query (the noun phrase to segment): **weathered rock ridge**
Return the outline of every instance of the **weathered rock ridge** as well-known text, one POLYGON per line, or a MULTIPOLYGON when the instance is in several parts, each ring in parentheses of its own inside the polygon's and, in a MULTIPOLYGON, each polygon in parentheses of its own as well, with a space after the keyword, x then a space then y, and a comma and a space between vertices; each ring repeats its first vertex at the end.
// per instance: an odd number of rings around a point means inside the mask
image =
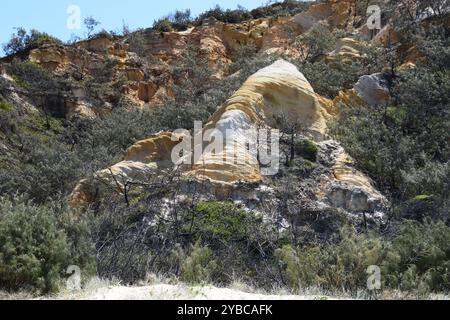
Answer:
MULTIPOLYGON (((249 129, 256 127, 275 128, 273 120, 277 115, 282 115, 301 124, 306 136, 315 141, 327 160, 326 176, 319 177, 314 188, 318 202, 324 202, 351 212, 370 212, 383 205, 385 199, 373 186, 369 178, 353 168, 351 159, 337 142, 329 140, 327 133, 327 122, 331 116, 307 80, 295 66, 281 59, 251 76, 234 95, 219 108, 211 118, 203 130, 206 142, 212 137, 223 136, 228 141, 222 150, 205 148, 205 141, 196 144, 195 139, 187 139, 188 133, 179 132, 173 133, 165 132, 143 141, 137 143, 129 149, 122 162, 96 174, 96 179, 104 184, 108 184, 113 188, 124 188, 127 183, 142 182, 148 177, 181 169, 182 176, 191 181, 203 181, 210 187, 208 191, 218 197, 226 190, 234 190, 235 196, 239 198, 239 184, 271 185, 272 176, 264 176, 256 151, 247 145, 249 129), (174 148, 185 142, 194 150, 199 147, 203 152, 200 156, 187 164, 173 163, 172 158, 174 148)), ((95 189, 86 181, 82 181, 72 194, 72 205, 82 205, 88 203, 93 197, 92 190, 96 189, 98 195, 99 183, 95 189)), ((253 191, 258 190, 256 186, 253 191)))
MULTIPOLYGON (((226 76, 226 68, 232 62, 234 49, 243 45, 254 45, 259 52, 280 53, 296 57, 296 50, 291 46, 297 36, 305 32, 315 23, 321 23, 331 28, 348 28, 355 18, 353 12, 353 0, 329 1, 311 5, 307 11, 293 16, 281 16, 262 18, 234 24, 210 21, 182 32, 156 32, 150 29, 139 31, 135 34, 142 37, 140 52, 145 57, 143 65, 135 52, 128 36, 118 37, 104 34, 70 45, 61 45, 50 41, 43 44, 38 48, 31 50, 25 58, 31 62, 38 64, 52 72, 74 82, 66 95, 70 101, 60 113, 69 118, 80 116, 92 117, 105 115, 111 111, 113 99, 108 96, 99 98, 106 103, 100 103, 89 94, 89 86, 85 86, 81 80, 91 77, 96 78, 99 70, 111 68, 111 73, 106 82, 112 84, 119 84, 124 81, 118 89, 132 105, 142 106, 146 105, 157 106, 165 96, 173 95, 171 88, 176 80, 169 67, 192 47, 197 48, 199 54, 215 72, 212 79, 220 79, 226 76)), ((351 59, 359 54, 351 46, 345 45, 335 53, 351 59)), ((0 62, 0 65, 10 62, 9 58, 0 62)), ((353 40, 347 39, 347 45, 353 40)))

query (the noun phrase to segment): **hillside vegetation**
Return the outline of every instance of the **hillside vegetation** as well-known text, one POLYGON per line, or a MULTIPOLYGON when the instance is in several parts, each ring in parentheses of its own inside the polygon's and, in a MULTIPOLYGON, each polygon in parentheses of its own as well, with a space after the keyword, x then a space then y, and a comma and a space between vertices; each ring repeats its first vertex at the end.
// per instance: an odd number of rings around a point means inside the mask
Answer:
POLYGON ((176 12, 155 22, 152 28, 130 31, 125 25, 123 35, 104 31, 68 44, 39 32, 20 29, 4 47, 8 56, 0 60, 0 290, 11 292, 27 290, 35 294, 55 293, 64 285, 68 266, 80 266, 83 283, 96 276, 132 286, 152 273, 191 284, 208 284, 225 287, 238 280, 261 289, 285 288, 296 295, 312 287, 333 295, 343 291, 353 296, 381 297, 384 292, 400 290, 408 297, 425 297, 432 293, 449 293, 450 285, 450 19, 447 1, 375 1, 381 5, 383 28, 377 36, 366 31, 366 1, 322 1, 310 2, 286 1, 249 11, 214 8, 193 19, 189 11, 176 12), (315 139, 303 122, 282 113, 269 121, 281 131, 281 163, 279 173, 258 183, 238 183, 218 197, 208 185, 185 181, 182 172, 165 170, 131 183, 99 181, 97 173, 122 162, 136 143, 181 128, 192 130, 196 120, 207 123, 251 75, 282 58, 299 69, 315 91, 313 95, 328 111, 326 139, 315 139), (381 200, 375 205, 366 199, 361 210, 355 198, 361 191, 342 187, 335 173, 336 155, 341 148, 349 155, 351 173, 365 176, 381 200), (382 286, 375 291, 367 288, 369 266, 379 266, 382 286), (296 25, 304 16, 318 18, 313 26, 296 25), (322 200, 322 193, 330 184, 334 198, 322 200), (378 99, 376 104, 368 103, 361 91, 378 99), (83 188, 84 198, 73 197, 80 184, 83 188), (348 196, 356 202, 340 204, 341 195, 348 196), (330 10, 331 16, 320 16, 330 10), (375 87, 371 79, 379 79, 375 87))

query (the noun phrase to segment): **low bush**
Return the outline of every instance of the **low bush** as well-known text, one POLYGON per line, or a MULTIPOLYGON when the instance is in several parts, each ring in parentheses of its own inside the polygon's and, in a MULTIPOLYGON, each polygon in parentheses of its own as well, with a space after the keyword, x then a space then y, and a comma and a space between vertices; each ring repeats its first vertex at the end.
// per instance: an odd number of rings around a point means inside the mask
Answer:
POLYGON ((153 30, 161 32, 182 31, 186 31, 193 21, 191 15, 191 11, 188 9, 183 11, 178 10, 171 14, 167 16, 155 21, 153 25, 153 30))
MULTIPOLYGON (((136 203, 132 200, 130 206, 105 204, 95 229, 97 247, 99 248, 98 265, 100 276, 107 278, 118 278, 128 283, 132 283, 145 278, 148 273, 161 274, 168 277, 177 277, 184 281, 197 283, 205 281, 219 285, 227 285, 238 276, 246 281, 269 287, 272 279, 267 276, 272 270, 272 265, 267 261, 272 259, 273 253, 280 238, 275 229, 264 222, 252 212, 246 212, 231 203, 213 202, 197 202, 193 200, 176 204, 166 211, 164 201, 145 192, 139 196, 140 201, 136 203), (166 215, 167 219, 161 217, 161 210, 166 215)), ((177 194, 178 187, 165 182, 164 186, 151 186, 152 194, 163 193, 167 200, 177 194)))
POLYGON ((169 32, 173 31, 173 26, 171 22, 168 18, 164 18, 154 22, 153 26, 153 30, 161 32, 169 32))
POLYGON ((40 135, 26 133, 20 135, 22 145, 20 153, 17 154, 17 158, 13 159, 4 158, 0 155, 1 162, 0 169, 0 191, 4 194, 26 193, 38 203, 43 203, 58 194, 67 194, 74 186, 77 180, 83 176, 83 164, 80 158, 73 155, 69 147, 48 135, 40 135))
POLYGON ((255 9, 250 12, 254 19, 258 19, 263 17, 267 17, 283 15, 294 15, 307 10, 312 3, 308 1, 286 0, 282 0, 284 1, 275 2, 269 5, 263 6, 255 9))
POLYGON ((14 107, 0 96, 0 111, 6 112, 10 112, 13 108, 14 107))
POLYGON ((186 232, 189 232, 195 234, 197 239, 201 239, 209 241, 217 240, 224 241, 239 241, 246 238, 255 225, 261 223, 261 219, 259 219, 252 213, 248 213, 243 210, 238 208, 232 202, 203 202, 198 205, 192 220, 187 223, 184 228, 186 232))
POLYGON ((317 161, 318 149, 317 145, 312 141, 307 139, 304 139, 296 143, 295 149, 296 147, 296 153, 302 157, 303 158, 312 162, 316 162, 317 161))
POLYGON ((181 265, 180 276, 180 280, 189 283, 210 283, 214 282, 215 278, 215 274, 218 270, 218 263, 217 263, 212 250, 206 247, 202 247, 198 244, 194 244, 196 245, 192 246, 190 255, 185 258, 181 265))
POLYGON ((196 24, 201 24, 205 20, 209 18, 213 18, 219 21, 227 23, 239 23, 253 18, 251 14, 243 7, 238 7, 238 9, 234 10, 229 9, 225 10, 218 5, 216 7, 205 12, 199 15, 196 20, 196 24))
POLYGON ((95 269, 92 256, 92 247, 90 241, 87 220, 78 213, 62 206, 37 206, 23 198, 13 198, 15 199, 0 198, 0 287, 9 290, 29 290, 44 293, 55 292, 58 288, 68 266, 73 265, 79 266, 83 272, 82 276, 86 277, 93 276, 95 269))
POLYGON ((324 62, 308 63, 310 62, 300 63, 294 60, 294 62, 310 83, 316 93, 330 99, 334 99, 340 91, 347 89, 351 89, 358 80, 361 75, 363 75, 362 67, 359 63, 355 62, 349 65, 331 66, 324 62))
POLYGON ((386 246, 386 257, 382 264, 385 278, 385 285, 392 288, 398 288, 406 292, 417 292, 420 294, 427 294, 431 292, 450 292, 450 227, 443 222, 426 222, 422 224, 415 221, 407 221, 400 226, 399 234, 390 242, 386 246))
POLYGON ((289 245, 277 250, 276 255, 283 264, 283 269, 289 284, 296 291, 312 287, 316 287, 331 291, 336 290, 343 290, 354 293, 367 290, 368 270, 369 266, 379 266, 381 273, 382 290, 395 290, 399 289, 412 294, 426 295, 432 292, 449 292, 450 251, 449 244, 450 228, 442 222, 422 224, 410 221, 406 221, 400 225, 398 235, 391 239, 384 239, 375 233, 358 235, 350 229, 344 229, 340 243, 317 246, 313 245, 300 248, 295 248, 289 245))

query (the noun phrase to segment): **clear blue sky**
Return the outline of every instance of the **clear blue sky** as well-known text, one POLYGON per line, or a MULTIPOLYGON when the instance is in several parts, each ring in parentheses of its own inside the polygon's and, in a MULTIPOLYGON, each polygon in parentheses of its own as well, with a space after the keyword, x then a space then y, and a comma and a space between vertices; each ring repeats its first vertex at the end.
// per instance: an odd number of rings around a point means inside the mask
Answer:
MULTIPOLYGON (((82 19, 88 16, 92 16, 103 24, 97 28, 116 31, 122 30, 123 20, 127 23, 131 29, 142 27, 150 27, 154 20, 178 9, 185 9, 190 8, 194 16, 218 4, 222 7, 234 9, 239 4, 248 9, 252 9, 266 3, 268 0, 195 0, 191 1, 175 0, 6 0, 1 2, 0 19, 0 44, 7 42, 16 27, 22 26, 28 30, 33 28, 50 34, 66 41, 70 39, 72 34, 83 36, 86 30, 68 30, 67 25, 67 8, 71 5, 77 5, 81 10, 82 19)), ((0 48, 0 55, 4 54, 0 48)))

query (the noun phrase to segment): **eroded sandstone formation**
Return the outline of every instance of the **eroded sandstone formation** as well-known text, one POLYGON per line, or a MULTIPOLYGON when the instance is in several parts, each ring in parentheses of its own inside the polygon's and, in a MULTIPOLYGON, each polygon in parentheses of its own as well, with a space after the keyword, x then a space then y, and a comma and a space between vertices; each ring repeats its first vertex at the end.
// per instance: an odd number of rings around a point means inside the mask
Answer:
POLYGON ((304 130, 306 135, 320 145, 328 159, 328 177, 323 181, 323 177, 317 177, 315 191, 318 202, 324 202, 351 212, 373 211, 384 203, 382 195, 374 189, 370 179, 352 167, 352 161, 339 144, 330 140, 327 135, 327 122, 331 116, 328 112, 323 98, 317 95, 307 80, 295 66, 281 59, 251 76, 233 96, 218 109, 203 129, 203 133, 206 138, 200 145, 193 139, 187 140, 194 150, 199 147, 204 152, 197 159, 186 164, 173 162, 173 150, 187 139, 188 133, 173 133, 165 132, 143 141, 137 143, 129 149, 122 162, 96 174, 96 186, 88 185, 93 182, 82 181, 72 194, 72 205, 83 205, 93 198, 92 189, 98 194, 100 186, 107 184, 112 188, 123 188, 127 183, 135 181, 145 181, 148 177, 181 169, 182 176, 191 181, 204 181, 210 186, 209 191, 219 196, 225 190, 235 190, 236 196, 240 193, 238 185, 244 183, 263 185, 270 184, 271 176, 264 176, 255 151, 246 145, 249 130, 256 127, 275 128, 273 119, 280 114, 297 121, 304 130), (227 144, 219 151, 205 148, 208 138, 218 134, 232 142, 231 147, 227 144))
MULTIPOLYGON (((307 31, 314 23, 320 23, 332 29, 350 27, 355 17, 353 13, 354 0, 330 0, 313 5, 306 11, 294 16, 282 16, 262 18, 233 24, 216 21, 205 21, 202 25, 194 27, 182 32, 156 32, 149 29, 137 32, 143 39, 142 48, 145 59, 152 62, 144 66, 137 62, 137 57, 130 45, 128 37, 117 37, 102 33, 90 39, 79 42, 69 46, 55 43, 50 41, 29 52, 27 59, 67 79, 72 79, 76 82, 75 89, 80 86, 79 82, 88 77, 97 78, 96 73, 102 69, 109 68, 105 63, 111 63, 112 72, 107 81, 111 84, 124 79, 128 81, 120 89, 131 104, 138 106, 157 106, 165 96, 172 96, 171 87, 175 81, 169 67, 192 47, 197 48, 199 53, 215 72, 212 79, 223 79, 226 75, 226 68, 232 61, 234 49, 243 45, 254 45, 259 52, 283 54, 294 57, 299 53, 291 46, 297 36, 307 31)), ((67 118, 78 116, 94 117, 110 112, 110 105, 99 105, 89 94, 82 97, 71 96, 69 91, 70 104, 63 111, 67 118)), ((336 56, 343 56, 347 59, 352 59, 358 56, 352 39, 344 39, 341 46, 330 57, 331 61, 336 56)))

